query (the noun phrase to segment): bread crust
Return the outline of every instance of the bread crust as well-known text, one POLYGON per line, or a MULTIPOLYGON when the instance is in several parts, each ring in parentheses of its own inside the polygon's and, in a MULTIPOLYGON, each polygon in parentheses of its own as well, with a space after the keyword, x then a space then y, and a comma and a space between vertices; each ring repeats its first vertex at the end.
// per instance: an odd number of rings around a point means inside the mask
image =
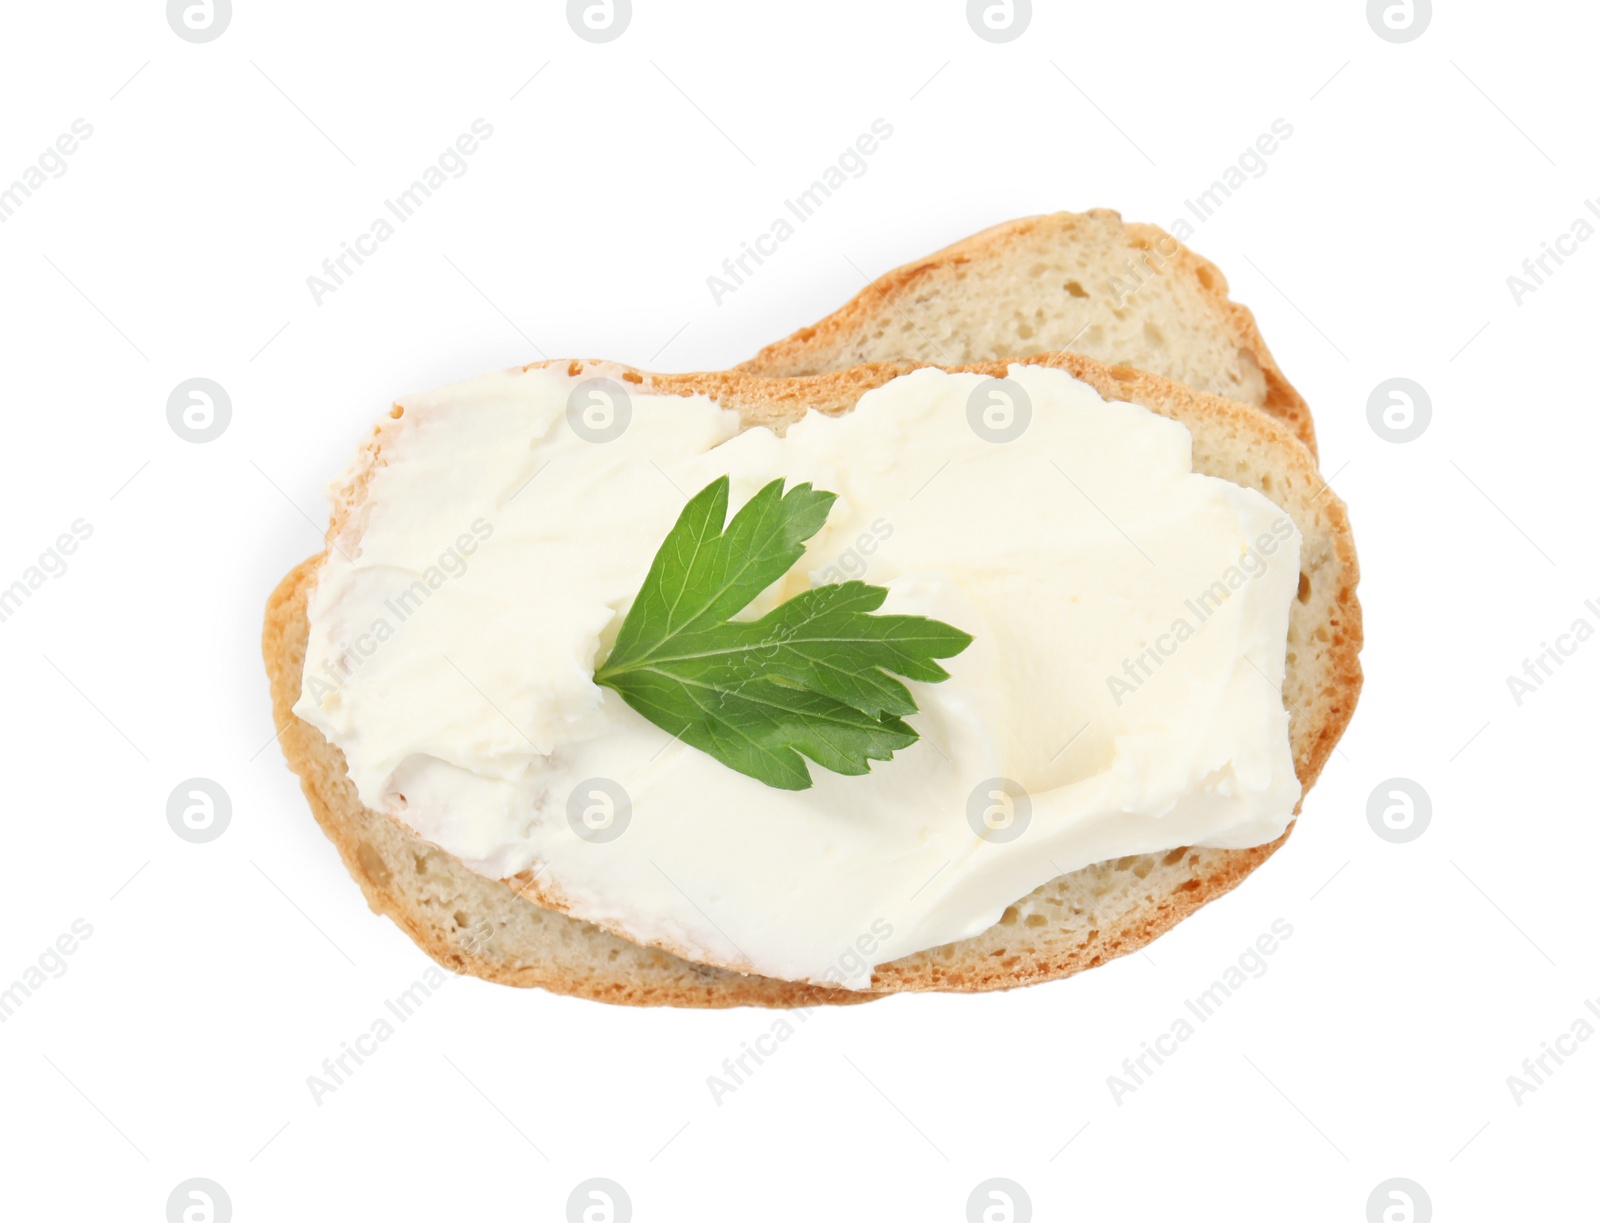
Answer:
MULTIPOLYGON (((963 268, 962 293, 982 299, 984 281, 1030 236, 1045 235, 1057 248, 1075 253, 1095 227, 1120 232, 1122 242, 1134 251, 1156 251, 1162 262, 1160 275, 1175 274, 1195 279, 1216 332, 1238 351, 1248 353, 1259 368, 1265 384, 1259 402, 1252 403, 1287 425, 1315 456, 1316 442, 1310 407, 1277 366, 1249 308, 1230 299, 1228 280, 1215 264, 1192 251, 1157 225, 1124 222, 1115 210, 1092 209, 1084 213, 1061 212, 1022 218, 992 226, 930 255, 888 271, 830 315, 763 349, 736 369, 765 377, 808 376, 858 364, 862 349, 879 347, 871 338, 902 315, 905 303, 921 294, 940 292, 937 282, 954 268, 963 268)), ((927 357, 932 354, 880 353, 885 358, 927 357)), ((995 352, 994 359, 1014 359, 1011 352, 995 352)), ((1128 298, 1137 309, 1141 300, 1135 292, 1128 298)))
MULTIPOLYGON (((535 902, 526 880, 489 881, 396 821, 360 805, 340 751, 291 709, 299 696, 307 633, 306 601, 326 551, 287 574, 268 602, 263 645, 280 742, 318 820, 374 911, 389 917, 443 967, 493 981, 633 1005, 788 1007, 861 1002, 889 992, 936 990, 968 992, 1002 989, 1063 977, 1139 949, 1209 901, 1229 891, 1281 846, 1288 833, 1271 844, 1242 850, 1184 849, 1102 863, 1050 881, 1009 908, 999 924, 978 936, 880 965, 866 994, 772 979, 693 963, 664 949, 644 947, 535 902)), ((1253 409, 1125 367, 1109 367, 1069 352, 1028 357, 1023 363, 1061 369, 1093 386, 1105 398, 1133 401, 1187 425, 1194 439, 1195 468, 1259 489, 1288 512, 1302 532, 1302 595, 1291 608, 1287 695, 1294 760, 1303 795, 1316 779, 1354 710, 1360 687, 1361 611, 1355 595, 1359 572, 1344 506, 1319 477, 1313 457, 1284 425, 1253 409)), ((597 361, 536 363, 574 377, 600 373, 654 393, 707 396, 741 413, 744 423, 782 429, 812 408, 834 414, 849 410, 865 391, 920 366, 914 363, 878 364, 807 378, 771 379, 739 372, 658 375, 597 361)), ((358 529, 367 475, 383 460, 376 434, 351 486, 336 504, 328 539, 336 545, 358 529)), ((959 368, 1001 377, 1007 366, 997 362, 959 368)))

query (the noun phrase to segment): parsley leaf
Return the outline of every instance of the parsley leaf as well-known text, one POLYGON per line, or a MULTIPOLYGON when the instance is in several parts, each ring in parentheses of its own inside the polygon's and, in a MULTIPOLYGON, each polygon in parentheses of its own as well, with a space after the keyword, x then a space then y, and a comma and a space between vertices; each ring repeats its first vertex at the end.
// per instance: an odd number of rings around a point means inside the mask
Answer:
POLYGON ((858 775, 919 739, 902 717, 918 711, 910 692, 895 676, 925 682, 939 682, 949 675, 934 659, 953 657, 972 642, 969 633, 922 616, 875 615, 888 590, 854 581, 809 589, 753 621, 731 620, 801 559, 807 541, 825 522, 836 495, 801 484, 784 493, 782 479, 767 484, 728 522, 729 478, 721 477, 692 498, 662 545, 595 681, 614 690, 643 717, 728 766, 776 788, 801 790, 813 784, 805 759, 841 774, 858 775))

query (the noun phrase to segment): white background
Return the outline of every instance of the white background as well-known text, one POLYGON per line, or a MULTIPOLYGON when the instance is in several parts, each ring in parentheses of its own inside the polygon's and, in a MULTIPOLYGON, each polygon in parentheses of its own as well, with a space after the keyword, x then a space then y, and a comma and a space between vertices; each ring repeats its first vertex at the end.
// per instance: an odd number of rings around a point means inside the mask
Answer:
POLYGON ((172 1186, 199 1175, 224 1185, 237 1219, 563 1218, 572 1186, 594 1175, 623 1184, 637 1219, 962 1218, 976 1183, 1000 1175, 1025 1186, 1036 1218, 1364 1219, 1373 1187, 1399 1175, 1423 1185, 1437 1220, 1591 1217, 1600 1040, 1591 1040, 1518 1105, 1505 1081, 1600 996, 1594 936, 1596 640, 1518 707, 1505 680, 1600 597, 1593 533, 1593 329, 1600 242, 1587 243, 1519 306, 1505 279, 1573 223, 1600 182, 1591 121, 1597 16, 1589 5, 1448 4, 1409 45, 1379 39, 1359 3, 1040 4, 1023 36, 1004 46, 979 40, 954 0, 789 5, 641 0, 617 42, 581 42, 556 3, 237 3, 229 29, 204 46, 181 41, 153 0, 7 7, 0 44, 0 184, 15 178, 80 117, 94 133, 0 228, 0 305, 6 385, 0 464, 0 586, 12 582, 79 517, 94 534, 0 630, 10 791, 0 979, 10 982, 80 917, 94 933, 0 1028, 7 1216, 161 1221, 172 1186), (1366 694, 1287 847, 1241 888, 1138 954, 1078 978, 1001 996, 900 998, 812 1016, 747 1085, 715 1105, 705 1078, 773 1022, 768 1013, 629 1010, 454 980, 319 1107, 305 1081, 426 968, 421 952, 364 906, 277 752, 257 644, 263 601, 285 570, 320 547, 324 485, 396 395, 542 356, 603 356, 658 369, 720 368, 836 307, 878 273, 999 220, 1099 205, 1166 226, 1278 117, 1294 134, 1189 242, 1222 266, 1316 414, 1324 471, 1351 508, 1364 574, 1366 694), (853 179, 739 291, 715 305, 705 280, 880 116, 894 133, 853 179), (316 305, 305 281, 480 116, 495 130, 469 164, 339 290, 316 305), (1142 1087, 1116 1104, 1106 1082, 1278 917, 1295 930, 1269 964, 1142 1087), (166 825, 167 794, 191 776, 216 778, 233 798, 232 826, 213 844, 185 844, 166 825), (214 443, 181 441, 164 415, 171 388, 201 375, 229 390, 234 418, 214 443), (1426 387, 1434 417, 1418 441, 1394 445, 1367 425, 1367 394, 1392 375, 1426 387), (1425 835, 1395 846, 1368 827, 1367 796, 1396 775, 1418 781, 1434 804, 1425 835))

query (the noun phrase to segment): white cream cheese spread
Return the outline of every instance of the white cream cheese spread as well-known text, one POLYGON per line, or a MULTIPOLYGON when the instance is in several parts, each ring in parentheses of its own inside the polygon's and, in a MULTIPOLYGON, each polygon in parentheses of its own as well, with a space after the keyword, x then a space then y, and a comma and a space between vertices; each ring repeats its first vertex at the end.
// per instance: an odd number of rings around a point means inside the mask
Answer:
POLYGON ((506 371, 399 401, 403 412, 385 423, 352 526, 327 556, 308 608, 310 634, 298 713, 343 750, 360 798, 492 878, 534 873, 536 893, 625 937, 739 971, 867 988, 872 965, 981 932, 1040 883, 1097 861, 1186 845, 1244 847, 1272 841, 1286 828, 1299 797, 1282 694, 1290 606, 1298 585, 1300 533, 1265 495, 1191 470, 1189 431, 1143 407, 1108 401, 1061 370, 1015 365, 1006 382, 925 368, 870 391, 843 417, 810 413, 780 437, 701 397, 651 395, 634 386, 609 422, 568 410, 576 387, 606 369, 506 371), (812 767, 813 789, 774 790, 673 739, 592 680, 653 557, 689 497, 722 474, 732 477, 732 511, 775 477, 840 494, 800 564, 753 605, 757 615, 809 585, 859 578, 890 590, 882 611, 930 615, 973 634, 942 684, 912 684, 920 741, 855 778, 812 767))

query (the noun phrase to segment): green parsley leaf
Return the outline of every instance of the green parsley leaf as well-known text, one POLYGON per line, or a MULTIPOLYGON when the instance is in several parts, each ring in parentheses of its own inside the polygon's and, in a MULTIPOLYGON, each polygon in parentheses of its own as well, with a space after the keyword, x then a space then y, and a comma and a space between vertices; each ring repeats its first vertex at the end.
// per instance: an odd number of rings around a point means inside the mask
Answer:
POLYGON ((723 476, 692 498, 657 553, 609 655, 594 677, 656 725, 729 766, 774 787, 799 791, 813 784, 805 759, 841 774, 858 775, 919 739, 903 717, 918 710, 909 690, 894 675, 923 682, 941 682, 949 673, 934 660, 958 655, 973 640, 968 633, 925 616, 875 615, 888 590, 854 581, 808 589, 752 622, 731 619, 792 568, 827 517, 836 495, 801 484, 784 493, 782 479, 767 484, 728 522, 729 479, 723 476))

